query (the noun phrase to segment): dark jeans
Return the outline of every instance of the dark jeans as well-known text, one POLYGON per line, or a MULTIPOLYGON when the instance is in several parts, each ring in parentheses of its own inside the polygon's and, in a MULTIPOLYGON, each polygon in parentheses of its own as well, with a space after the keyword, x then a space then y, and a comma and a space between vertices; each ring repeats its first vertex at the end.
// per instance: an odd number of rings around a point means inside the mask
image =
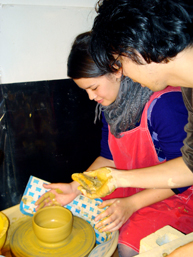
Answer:
POLYGON ((123 244, 118 244, 118 251, 119 257, 131 257, 139 254, 138 253, 138 252, 127 246, 123 244))

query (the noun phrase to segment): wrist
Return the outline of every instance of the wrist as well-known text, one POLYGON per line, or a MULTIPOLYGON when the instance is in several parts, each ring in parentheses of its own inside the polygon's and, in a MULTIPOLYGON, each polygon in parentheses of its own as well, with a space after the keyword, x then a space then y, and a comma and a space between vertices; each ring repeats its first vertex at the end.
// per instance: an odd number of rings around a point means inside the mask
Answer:
POLYGON ((114 184, 116 187, 117 189, 119 187, 119 183, 117 173, 118 173, 116 169, 112 168, 109 168, 111 171, 112 180, 114 184))
POLYGON ((70 183, 72 191, 74 194, 75 195, 77 196, 82 193, 78 190, 78 186, 80 185, 78 182, 74 181, 70 183))
POLYGON ((130 184, 131 178, 130 173, 131 172, 127 171, 118 170, 111 168, 112 172, 112 175, 115 181, 117 188, 122 187, 131 187, 131 182, 130 184))
POLYGON ((130 206, 132 206, 132 209, 133 213, 139 210, 144 207, 142 202, 141 201, 141 200, 138 194, 133 194, 135 195, 132 195, 128 197, 129 205, 130 206))

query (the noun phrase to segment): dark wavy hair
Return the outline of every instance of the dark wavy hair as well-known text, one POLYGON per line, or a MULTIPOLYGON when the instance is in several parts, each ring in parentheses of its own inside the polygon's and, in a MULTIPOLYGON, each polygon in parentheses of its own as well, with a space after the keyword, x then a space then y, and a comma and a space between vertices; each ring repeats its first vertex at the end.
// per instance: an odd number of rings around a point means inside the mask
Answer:
POLYGON ((90 49, 91 54, 94 60, 100 69, 106 71, 111 72, 115 71, 113 64, 117 62, 114 55, 118 56, 122 55, 127 56, 133 61, 139 64, 142 64, 137 54, 138 51, 147 63, 156 62, 156 63, 167 62, 187 47, 192 47, 193 41, 193 0, 99 0, 97 8, 98 15, 96 16, 92 30, 92 34, 90 49))
POLYGON ((91 55, 89 51, 90 39, 91 39, 90 32, 86 32, 77 36, 74 41, 72 45, 70 53, 68 57, 67 66, 67 74, 70 78, 74 79, 85 78, 89 78, 98 77, 107 74, 107 72, 105 71, 100 70, 93 60, 91 55))

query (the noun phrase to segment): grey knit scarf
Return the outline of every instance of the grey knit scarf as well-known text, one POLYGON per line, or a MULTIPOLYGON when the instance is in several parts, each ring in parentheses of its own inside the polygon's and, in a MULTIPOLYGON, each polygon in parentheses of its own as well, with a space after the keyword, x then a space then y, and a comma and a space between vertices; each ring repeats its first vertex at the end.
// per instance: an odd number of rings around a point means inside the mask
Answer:
POLYGON ((143 110, 145 105, 148 101, 150 97, 153 93, 149 88, 143 87, 138 83, 133 82, 130 78, 126 77, 122 79, 118 95, 116 99, 113 103, 108 106, 96 105, 95 121, 98 115, 98 106, 99 108, 99 116, 102 110, 104 112, 105 118, 107 122, 110 126, 110 132, 117 138, 121 138, 120 133, 130 130, 136 127, 136 124, 140 121, 143 110))

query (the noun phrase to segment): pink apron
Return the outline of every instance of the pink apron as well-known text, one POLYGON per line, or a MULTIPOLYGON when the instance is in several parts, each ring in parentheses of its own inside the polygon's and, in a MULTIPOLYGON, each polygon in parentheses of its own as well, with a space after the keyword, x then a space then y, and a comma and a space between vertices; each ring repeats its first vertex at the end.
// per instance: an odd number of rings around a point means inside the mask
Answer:
MULTIPOLYGON (((143 208, 133 214, 124 225, 120 228, 119 243, 127 245, 136 251, 139 251, 140 240, 150 234, 166 225, 169 225, 184 233, 188 233, 193 232, 193 186, 181 194, 173 196, 165 200, 143 208)), ((141 119, 141 122, 139 126, 129 131, 122 133, 123 137, 119 138, 115 138, 109 131, 109 146, 117 169, 125 169, 129 170, 139 168, 143 168, 160 164, 151 136, 148 129, 147 118, 147 112, 150 105, 155 98, 159 98, 162 94, 173 91, 181 91, 180 88, 167 87, 166 89, 154 93, 150 98, 144 109, 141 119)), ((130 196, 142 190, 141 188, 118 188, 111 194, 101 199, 105 200, 114 198, 118 198, 130 196)))

